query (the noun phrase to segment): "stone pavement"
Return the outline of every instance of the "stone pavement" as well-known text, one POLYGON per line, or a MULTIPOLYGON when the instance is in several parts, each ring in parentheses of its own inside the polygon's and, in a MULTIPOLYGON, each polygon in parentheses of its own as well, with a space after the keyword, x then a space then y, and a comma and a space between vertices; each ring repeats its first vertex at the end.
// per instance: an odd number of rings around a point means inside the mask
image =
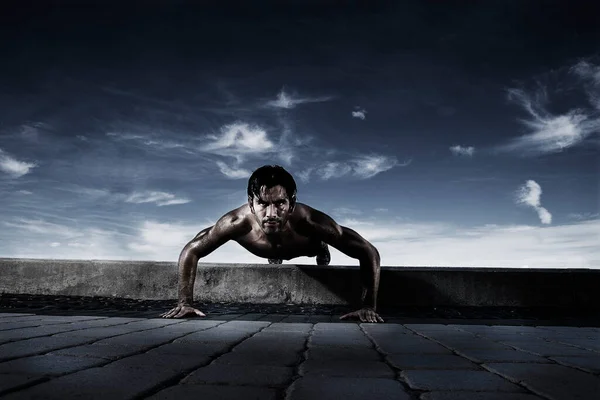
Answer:
POLYGON ((230 314, 216 318, 175 320, 133 317, 109 317, 98 315, 44 315, 32 313, 2 312, 0 316, 0 399, 7 399, 197 399, 372 399, 473 400, 594 399, 600 392, 600 328, 580 326, 529 326, 504 324, 498 320, 495 324, 401 323, 368 324, 340 321, 335 316, 264 314, 230 314))

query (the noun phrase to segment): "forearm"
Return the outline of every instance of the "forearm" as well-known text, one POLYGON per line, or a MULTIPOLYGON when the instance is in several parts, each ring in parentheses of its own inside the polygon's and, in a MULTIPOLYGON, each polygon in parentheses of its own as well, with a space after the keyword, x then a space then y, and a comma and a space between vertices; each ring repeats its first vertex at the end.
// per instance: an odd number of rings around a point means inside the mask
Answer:
POLYGON ((179 304, 183 304, 192 305, 193 301, 193 293, 198 261, 198 257, 190 253, 184 249, 179 259, 178 289, 179 304))
POLYGON ((360 260, 360 271, 362 291, 361 302, 362 300, 362 307, 369 307, 376 311, 380 274, 380 257, 378 252, 374 247, 367 256, 360 260))

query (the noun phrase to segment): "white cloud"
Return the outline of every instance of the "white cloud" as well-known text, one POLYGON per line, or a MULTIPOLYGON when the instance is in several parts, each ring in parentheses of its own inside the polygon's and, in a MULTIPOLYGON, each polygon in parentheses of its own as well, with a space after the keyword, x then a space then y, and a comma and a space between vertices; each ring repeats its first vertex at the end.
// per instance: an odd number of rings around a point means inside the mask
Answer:
MULTIPOLYGON (((552 113, 548 111, 547 106, 550 101, 549 91, 555 89, 551 85, 538 82, 538 89, 533 91, 517 88, 508 89, 508 99, 519 105, 529 114, 529 118, 521 121, 529 132, 513 139, 509 143, 496 147, 499 152, 513 152, 523 155, 535 155, 559 152, 585 142, 590 135, 600 132, 600 115, 584 104, 563 113, 552 113)), ((600 67, 585 62, 581 62, 569 69, 570 75, 562 76, 557 73, 550 74, 555 81, 564 81, 577 89, 582 88, 587 94, 590 102, 593 107, 600 109, 600 82, 598 76, 600 76, 600 67), (579 77, 584 85, 578 85, 576 81, 571 83, 573 73, 579 77)), ((561 89, 555 92, 560 93, 561 89)))
POLYGON ((33 192, 25 190, 21 190, 17 191, 17 193, 25 195, 29 195, 33 194, 33 192))
POLYGON ((81 233, 76 229, 63 225, 49 222, 39 219, 16 218, 11 222, 7 221, 3 222, 3 225, 32 233, 53 236, 61 236, 67 238, 73 238, 81 235, 81 233))
POLYGON ((0 149, 0 170, 16 178, 20 177, 29 173, 31 169, 37 166, 37 164, 20 161, 16 159, 0 149))
POLYGON ((269 139, 265 130, 258 126, 253 126, 246 123, 237 122, 237 123, 227 125, 222 128, 220 136, 214 135, 207 136, 208 139, 212 139, 214 141, 201 147, 202 151, 208 152, 220 155, 237 157, 238 162, 242 162, 242 156, 248 154, 261 154, 273 150, 275 146, 269 139))
POLYGON ((345 207, 338 207, 333 209, 333 211, 332 211, 334 215, 342 215, 340 216, 347 215, 360 215, 364 213, 362 211, 351 208, 345 207))
POLYGON ((146 191, 144 192, 135 192, 130 195, 125 200, 125 202, 137 204, 148 203, 155 203, 159 206, 165 206, 172 205, 185 204, 191 202, 191 200, 183 198, 178 198, 173 194, 164 192, 150 191, 146 191))
MULTIPOLYGON (((404 161, 406 162, 399 164, 396 158, 382 155, 360 155, 347 162, 328 162, 316 169, 316 173, 320 176, 322 180, 326 180, 343 177, 351 173, 356 177, 360 179, 367 179, 386 171, 396 166, 408 166, 413 160, 404 161)), ((308 174, 304 176, 308 179, 308 174)))
POLYGON ((307 183, 309 182, 310 176, 310 175, 314 169, 315 168, 308 168, 304 170, 296 173, 295 174, 302 182, 307 183))
MULTIPOLYGON (((361 156, 351 161, 354 171, 354 175, 362 179, 370 178, 382 172, 384 172, 392 168, 398 164, 397 158, 380 155, 369 155, 367 156, 361 156)), ((404 166, 410 164, 411 160, 401 165, 404 166)))
POLYGON ((362 119, 360 120, 365 120, 367 111, 363 109, 359 109, 355 111, 352 111, 352 117, 362 119))
MULTIPOLYGON (((447 223, 405 223, 389 217, 365 221, 354 218, 338 221, 341 225, 349 227, 374 244, 380 253, 382 266, 438 266, 471 267, 588 268, 600 269, 600 258, 597 251, 597 245, 600 240, 600 219, 576 222, 558 226, 501 225, 489 224, 467 228, 447 223)), ((200 231, 215 223, 211 221, 197 224, 147 221, 138 226, 138 232, 133 235, 124 235, 118 232, 88 229, 73 231, 80 236, 51 243, 77 243, 81 246, 58 245, 53 248, 46 238, 55 236, 53 231, 48 230, 43 233, 33 234, 29 231, 22 236, 18 236, 20 229, 11 229, 11 238, 16 238, 14 246, 7 248, 5 239, 0 241, 5 257, 19 257, 79 259, 147 260, 176 262, 183 247, 200 231)), ((267 260, 253 255, 232 240, 199 261, 202 263, 251 263, 266 264, 267 260)), ((333 265, 358 265, 357 260, 348 257, 330 246, 333 265)), ((301 257, 283 262, 286 264, 315 264, 314 257, 301 257)))
POLYGON ((571 72, 576 74, 583 82, 590 102, 594 108, 600 110, 600 66, 592 64, 586 61, 581 61, 571 68, 571 72))
POLYGON ((475 149, 475 148, 471 146, 465 147, 459 145, 455 145, 450 147, 450 151, 455 155, 469 156, 473 156, 475 149))
POLYGON ((328 96, 323 97, 303 98, 298 97, 294 98, 291 94, 286 93, 283 88, 278 94, 276 100, 272 100, 267 102, 267 106, 276 108, 291 109, 296 107, 297 105, 305 103, 323 102, 328 101, 332 99, 332 97, 328 96))
POLYGON ((50 246, 53 247, 57 247, 61 246, 61 243, 59 242, 54 242, 50 243, 50 246))
POLYGON ((550 224, 552 220, 552 215, 543 207, 542 207, 540 202, 542 190, 540 185, 536 182, 532 180, 528 180, 524 185, 520 186, 516 193, 516 200, 517 204, 524 204, 533 208, 536 210, 540 219, 543 224, 550 224))
POLYGON ((223 162, 217 160, 217 164, 222 174, 229 178, 234 179, 238 179, 249 178, 251 174, 250 170, 242 169, 235 169, 230 167, 223 162))
POLYGON ((566 216, 571 219, 581 220, 585 220, 594 219, 600 217, 600 213, 595 213, 588 212, 584 213, 571 213, 566 216))
POLYGON ((335 162, 330 162, 319 168, 317 172, 321 177, 322 180, 326 180, 334 178, 338 178, 343 176, 349 173, 353 169, 349 165, 345 163, 335 162))
MULTIPOLYGON (((158 140, 153 138, 146 135, 134 134, 128 133, 124 133, 108 132, 106 135, 114 138, 114 140, 121 141, 130 141, 137 142, 145 146, 150 147, 156 150, 166 150, 186 147, 184 144, 168 140, 158 140)), ((88 141, 88 139, 84 136, 79 135, 76 137, 83 141, 88 141)))

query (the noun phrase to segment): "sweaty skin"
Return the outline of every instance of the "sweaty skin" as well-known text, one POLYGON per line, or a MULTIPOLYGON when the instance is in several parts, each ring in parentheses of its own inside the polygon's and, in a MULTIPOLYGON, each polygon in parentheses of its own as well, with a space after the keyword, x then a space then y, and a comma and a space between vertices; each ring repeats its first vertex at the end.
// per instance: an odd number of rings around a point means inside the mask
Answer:
POLYGON ((183 248, 179 258, 179 279, 178 290, 179 300, 177 306, 161 315, 165 318, 179 318, 197 315, 202 317, 206 315, 193 306, 193 291, 198 261, 232 239, 253 254, 263 258, 288 260, 301 256, 317 256, 323 253, 322 242, 330 245, 348 256, 359 260, 362 289, 362 309, 343 315, 340 319, 356 318, 363 322, 384 322, 376 312, 376 307, 380 270, 380 256, 375 247, 353 230, 339 225, 329 216, 304 204, 296 202, 288 198, 285 188, 278 185, 270 188, 262 187, 260 197, 249 198, 247 203, 227 213, 218 220, 215 225, 202 230, 183 248))

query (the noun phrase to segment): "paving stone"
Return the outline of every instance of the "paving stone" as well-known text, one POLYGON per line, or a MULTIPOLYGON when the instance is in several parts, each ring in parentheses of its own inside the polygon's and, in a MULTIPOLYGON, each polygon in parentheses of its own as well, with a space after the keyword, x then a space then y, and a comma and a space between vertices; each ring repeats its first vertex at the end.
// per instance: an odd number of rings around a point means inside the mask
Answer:
POLYGON ((551 357, 550 359, 555 361, 561 364, 582 369, 586 371, 591 373, 600 374, 600 355, 595 355, 586 357, 582 356, 561 356, 551 357))
POLYGON ((267 315, 268 314, 260 313, 246 313, 248 314, 244 314, 236 319, 236 320, 251 321, 255 321, 259 320, 267 315))
POLYGON ((267 314, 267 315, 259 320, 264 321, 266 321, 276 323, 280 322, 287 317, 287 314, 267 314))
POLYGON ((0 346, 0 361, 7 360, 13 358, 34 355, 60 349, 62 348, 80 345, 92 341, 94 339, 78 337, 67 337, 59 338, 50 336, 48 337, 35 338, 8 343, 0 346))
POLYGON ((19 329, 31 327, 42 326, 42 323, 39 321, 37 321, 33 320, 35 321, 15 322, 0 323, 0 332, 8 330, 19 329))
POLYGON ((351 400, 361 400, 365 399, 374 400, 411 400, 410 396, 405 390, 402 384, 396 380, 377 378, 363 378, 331 377, 323 378, 312 376, 307 376, 297 379, 291 386, 286 400, 338 399, 351 400))
POLYGON ((114 318, 106 318, 102 319, 94 320, 89 320, 77 322, 73 322, 67 325, 75 327, 77 329, 85 329, 101 327, 116 326, 120 325, 124 325, 128 322, 124 322, 117 320, 112 319, 114 318))
POLYGON ((427 369, 434 370, 477 370, 481 368, 478 365, 464 358, 455 355, 447 354, 395 354, 387 356, 387 360, 395 367, 402 370, 423 370, 427 369))
POLYGON ((36 376, 19 374, 0 374, 0 395, 8 391, 34 384, 42 381, 46 379, 37 375, 36 376))
POLYGON ((162 345, 148 351, 148 353, 155 353, 175 355, 182 355, 192 357, 198 357, 207 356, 209 357, 226 352, 230 350, 231 344, 220 342, 205 343, 197 342, 175 342, 162 345))
POLYGON ((419 331, 454 331, 458 330, 453 326, 450 326, 442 324, 404 324, 404 325, 407 329, 419 331))
POLYGON ((116 368, 154 369, 167 369, 179 372, 187 371, 207 365, 212 359, 207 356, 202 357, 194 356, 196 357, 177 355, 171 355, 149 352, 127 357, 111 363, 110 366, 116 368))
POLYGON ((32 376, 37 375, 60 375, 105 364, 109 361, 97 358, 83 358, 55 355, 42 355, 38 356, 26 357, 0 363, 0 374, 15 373, 20 374, 24 374, 32 376))
POLYGON ((219 326, 219 328, 226 329, 240 330, 246 332, 252 333, 252 334, 257 332, 265 328, 271 324, 266 321, 245 321, 235 320, 233 321, 228 321, 223 324, 219 326))
POLYGON ((454 370, 450 371, 432 370, 406 370, 400 373, 412 389, 431 391, 479 391, 502 392, 523 392, 523 389, 516 385, 489 372, 485 371, 454 370))
POLYGON ((574 346, 588 350, 600 353, 600 340, 584 339, 557 339, 556 342, 570 346, 574 346))
POLYGON ((261 333, 274 332, 299 332, 308 334, 311 330, 314 324, 306 323, 279 323, 275 322, 261 331, 261 333))
POLYGON ((125 324, 126 325, 121 325, 102 327, 71 331, 58 334, 54 337, 76 337, 99 338, 103 338, 121 335, 138 331, 140 330, 136 328, 132 328, 125 324))
POLYGON ((297 366, 303 359, 301 353, 293 351, 287 351, 278 349, 272 350, 267 349, 260 351, 236 351, 235 348, 232 352, 222 355, 214 361, 214 364, 252 365, 287 366, 297 366))
POLYGON ((205 399, 232 400, 237 400, 241 399, 248 400, 277 400, 277 390, 273 389, 260 387, 238 386, 208 385, 177 385, 161 391, 154 395, 146 399, 151 400, 184 400, 188 399, 192 400, 205 399))
POLYGON ((336 322, 343 322, 339 320, 340 316, 322 315, 309 315, 307 319, 306 318, 306 322, 311 323, 336 322))
POLYGON ((588 356, 592 354, 590 351, 557 343, 522 342, 508 341, 505 343, 520 350, 543 356, 588 356))
POLYGON ((305 350, 306 339, 302 337, 294 338, 276 338, 272 339, 263 337, 259 338, 255 336, 245 340, 241 343, 234 347, 234 351, 243 352, 241 351, 252 352, 257 352, 270 350, 273 351, 290 351, 299 352, 305 350))
POLYGON ((555 400, 584 400, 588 400, 600 392, 600 378, 594 376, 584 372, 571 368, 553 364, 538 364, 534 367, 530 364, 496 363, 484 364, 484 367, 514 382, 517 382, 526 387, 536 394, 555 400))
POLYGON ((14 317, 25 316, 31 316, 35 314, 25 313, 0 313, 0 318, 14 317))
POLYGON ((312 346, 307 349, 306 356, 307 360, 323 361, 328 360, 350 360, 373 361, 381 361, 382 357, 375 349, 363 347, 349 347, 327 346, 312 346))
POLYGON ((75 357, 85 357, 98 358, 108 360, 114 360, 138 353, 142 352, 144 348, 142 347, 130 345, 117 345, 92 343, 94 344, 90 344, 81 346, 71 347, 65 349, 54 351, 47 354, 75 357))
POLYGON ((480 349, 481 350, 513 350, 513 348, 507 345, 498 343, 489 340, 474 338, 469 340, 449 340, 439 339, 438 342, 444 346, 454 350, 480 349))
POLYGON ((379 323, 361 323, 360 326, 365 331, 370 334, 377 333, 400 334, 413 334, 413 332, 402 325, 398 324, 386 323, 383 324, 379 323))
POLYGON ((280 386, 285 386, 291 379, 293 375, 293 369, 289 367, 285 367, 256 365, 251 368, 245 365, 217 364, 212 364, 196 371, 187 376, 182 382, 186 384, 223 384, 236 385, 267 386, 271 387, 280 386))
POLYGON ((59 377, 23 390, 7 394, 2 400, 21 400, 39 399, 60 400, 77 398, 102 400, 109 399, 127 399, 139 396, 148 391, 158 388, 177 377, 178 373, 168 369, 147 369, 117 368, 108 366, 88 369, 59 377))
POLYGON ((19 329, 15 329, 6 331, 0 331, 0 343, 7 343, 13 341, 26 339, 31 338, 47 336, 59 333, 69 331, 77 329, 68 325, 50 325, 48 326, 43 326, 19 329))
POLYGON ((395 373, 386 363, 379 361, 345 360, 316 360, 308 360, 302 363, 299 368, 300 375, 312 375, 324 377, 327 376, 346 377, 365 378, 395 378, 395 373))
POLYGON ((420 400, 543 400, 543 398, 531 394, 519 393, 502 393, 468 392, 431 392, 420 395, 420 400))
POLYGON ((104 339, 96 343, 102 344, 119 344, 136 345, 150 347, 168 343, 174 340, 185 336, 186 332, 175 332, 159 328, 140 332, 135 332, 104 339))
POLYGON ((358 347, 370 348, 374 347, 369 338, 362 333, 358 334, 338 334, 335 332, 326 333, 322 332, 313 332, 309 339, 308 346, 330 346, 353 347, 358 347))
POLYGON ((393 338, 374 335, 373 338, 375 342, 382 352, 386 354, 451 354, 452 352, 445 347, 439 344, 421 337, 410 335, 399 335, 393 338))
POLYGON ((321 322, 315 324, 313 328, 315 332, 323 331, 344 332, 348 332, 361 333, 360 325, 356 323, 327 323, 321 322))
POLYGON ((169 331, 185 332, 189 333, 200 332, 220 325, 223 323, 220 321, 186 321, 179 324, 166 326, 162 328, 169 331))
POLYGON ((221 327, 216 327, 210 329, 190 334, 175 340, 175 342, 221 342, 234 343, 242 340, 250 336, 251 334, 246 332, 237 330, 220 328, 221 327))
POLYGON ((456 353, 477 363, 492 362, 504 362, 527 363, 550 363, 547 359, 538 355, 512 349, 508 350, 469 349, 465 349, 463 350, 456 350, 456 353))

